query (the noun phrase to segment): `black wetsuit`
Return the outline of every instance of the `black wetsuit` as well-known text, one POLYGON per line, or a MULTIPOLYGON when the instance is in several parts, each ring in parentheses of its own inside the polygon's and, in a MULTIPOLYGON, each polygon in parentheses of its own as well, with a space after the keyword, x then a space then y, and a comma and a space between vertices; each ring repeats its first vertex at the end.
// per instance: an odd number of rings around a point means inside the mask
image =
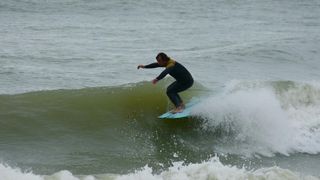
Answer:
MULTIPOLYGON (((192 76, 188 70, 182 65, 179 63, 175 61, 170 59, 169 63, 168 64, 165 68, 167 68, 155 79, 160 80, 166 76, 168 74, 170 74, 174 79, 175 77, 176 81, 169 85, 166 92, 169 98, 175 106, 176 107, 178 107, 183 102, 181 98, 178 93, 183 91, 191 87, 192 86, 194 81, 192 76)), ((162 67, 157 63, 154 63, 144 66, 144 68, 153 68, 162 67)))

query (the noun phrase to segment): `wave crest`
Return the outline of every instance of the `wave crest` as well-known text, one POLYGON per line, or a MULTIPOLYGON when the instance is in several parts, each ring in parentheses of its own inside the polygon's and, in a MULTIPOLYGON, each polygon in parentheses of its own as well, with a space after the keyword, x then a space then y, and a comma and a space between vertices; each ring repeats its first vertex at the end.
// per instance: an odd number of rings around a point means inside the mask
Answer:
POLYGON ((320 120, 319 116, 320 112, 320 88, 307 84, 283 81, 276 82, 233 82, 225 88, 223 93, 213 95, 198 105, 194 111, 194 115, 206 120, 204 127, 212 131, 218 131, 221 139, 221 143, 216 149, 225 153, 239 154, 248 156, 255 155, 272 156, 276 153, 280 153, 286 155, 296 152, 308 153, 315 154, 320 152, 320 120))

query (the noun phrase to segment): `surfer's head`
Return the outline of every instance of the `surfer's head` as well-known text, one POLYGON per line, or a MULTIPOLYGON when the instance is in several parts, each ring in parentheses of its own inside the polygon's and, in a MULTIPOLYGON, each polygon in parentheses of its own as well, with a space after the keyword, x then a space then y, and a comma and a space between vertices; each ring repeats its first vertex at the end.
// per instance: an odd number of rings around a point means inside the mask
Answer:
POLYGON ((165 53, 161 52, 156 56, 156 59, 159 65, 162 66, 166 66, 168 63, 170 59, 170 57, 168 57, 165 53))

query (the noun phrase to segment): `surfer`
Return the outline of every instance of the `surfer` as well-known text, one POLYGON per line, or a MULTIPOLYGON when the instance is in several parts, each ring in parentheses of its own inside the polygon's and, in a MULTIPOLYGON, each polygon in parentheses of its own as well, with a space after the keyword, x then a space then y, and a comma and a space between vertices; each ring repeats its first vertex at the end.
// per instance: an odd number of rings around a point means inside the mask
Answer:
POLYGON ((166 90, 167 95, 176 108, 170 112, 175 113, 181 112, 185 109, 185 105, 182 100, 178 93, 184 91, 192 86, 194 81, 191 74, 190 73, 185 67, 176 61, 169 57, 164 53, 160 52, 156 57, 157 62, 149 64, 150 65, 138 65, 137 69, 142 68, 151 68, 164 67, 166 68, 159 76, 152 80, 152 83, 155 84, 160 80, 164 78, 167 74, 170 74, 176 81, 171 84, 167 87, 167 92, 166 90))

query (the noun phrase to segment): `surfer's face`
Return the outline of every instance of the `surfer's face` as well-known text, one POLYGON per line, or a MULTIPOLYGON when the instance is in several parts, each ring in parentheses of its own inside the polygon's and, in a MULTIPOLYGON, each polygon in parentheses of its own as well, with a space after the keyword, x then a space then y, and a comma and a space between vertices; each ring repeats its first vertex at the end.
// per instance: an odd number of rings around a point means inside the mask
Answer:
POLYGON ((157 61, 160 66, 166 66, 167 64, 167 62, 162 59, 163 58, 159 57, 158 56, 157 61))

